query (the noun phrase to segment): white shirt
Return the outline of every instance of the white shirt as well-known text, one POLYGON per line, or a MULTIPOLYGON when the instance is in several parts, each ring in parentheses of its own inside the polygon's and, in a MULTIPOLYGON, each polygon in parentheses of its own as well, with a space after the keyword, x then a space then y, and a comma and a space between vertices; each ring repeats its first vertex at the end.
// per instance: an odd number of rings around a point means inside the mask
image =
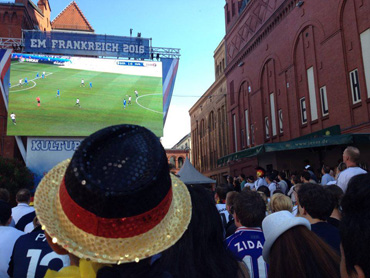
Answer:
POLYGON ((16 116, 13 112, 12 114, 10 114, 11 119, 14 120, 15 120, 16 116))
POLYGON ((15 224, 17 224, 20 219, 21 218, 25 215, 34 211, 34 208, 30 206, 27 204, 23 203, 19 203, 16 207, 12 208, 12 217, 14 220, 15 224))
POLYGON ((249 182, 245 183, 245 186, 243 187, 249 187, 251 190, 255 188, 255 184, 254 183, 250 183, 249 182))
POLYGON ((268 185, 264 178, 260 177, 255 181, 255 187, 257 191, 259 187, 262 186, 267 186, 268 188, 268 185))
POLYGON ((282 180, 281 179, 278 183, 280 187, 280 190, 284 193, 282 194, 287 194, 288 185, 286 181, 282 180))
POLYGON ((84 84, 84 80, 82 78, 81 83, 84 84))
POLYGON ((12 255, 14 245, 17 239, 22 235, 24 235, 24 233, 12 227, 6 226, 0 226, 0 278, 8 278, 7 270, 8 270, 11 255, 12 255))
POLYGON ((349 180, 354 176, 367 173, 366 171, 359 167, 350 167, 341 172, 338 178, 337 184, 343 191, 345 193, 347 189, 349 180))
POLYGON ((269 184, 268 187, 270 191, 270 198, 272 196, 274 192, 277 188, 277 184, 274 182, 273 182, 269 184))
POLYGON ((79 99, 76 99, 76 103, 79 103, 79 99))
POLYGON ((20 85, 22 83, 22 79, 20 79, 19 81, 20 85))

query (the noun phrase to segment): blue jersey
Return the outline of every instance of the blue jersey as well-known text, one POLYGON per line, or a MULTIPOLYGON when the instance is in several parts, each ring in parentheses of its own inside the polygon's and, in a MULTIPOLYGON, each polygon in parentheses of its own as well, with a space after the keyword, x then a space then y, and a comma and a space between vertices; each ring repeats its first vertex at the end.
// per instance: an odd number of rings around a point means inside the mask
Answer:
POLYGON ((14 246, 13 252, 9 266, 8 273, 10 277, 17 278, 31 277, 34 278, 43 277, 48 269, 59 271, 61 268, 69 265, 69 259, 68 255, 59 255, 52 251, 46 240, 44 233, 39 227, 30 233, 19 237, 14 246))
POLYGON ((90 81, 90 88, 92 88, 92 83, 90 81))
POLYGON ((126 106, 126 100, 124 100, 123 103, 124 106, 126 106))
POLYGON ((253 228, 239 227, 234 234, 228 237, 225 241, 227 247, 231 252, 236 259, 245 263, 249 270, 252 278, 263 278, 267 277, 268 269, 267 265, 264 260, 262 256, 263 245, 265 241, 263 233, 260 228, 253 228))
POLYGON ((27 76, 25 79, 25 83, 28 83, 27 76))
POLYGON ((60 93, 59 88, 57 91, 57 94, 59 97, 60 93))

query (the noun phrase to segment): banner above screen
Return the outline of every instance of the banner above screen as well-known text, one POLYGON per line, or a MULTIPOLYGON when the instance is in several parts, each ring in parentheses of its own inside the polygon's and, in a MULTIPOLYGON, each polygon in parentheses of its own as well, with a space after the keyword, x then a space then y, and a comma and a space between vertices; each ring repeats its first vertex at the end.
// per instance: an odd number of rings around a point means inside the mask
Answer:
POLYGON ((104 35, 78 33, 56 32, 26 31, 23 31, 25 44, 24 52, 73 55, 116 57, 126 57, 138 59, 146 59, 150 58, 150 39, 135 37, 124 37, 104 35))

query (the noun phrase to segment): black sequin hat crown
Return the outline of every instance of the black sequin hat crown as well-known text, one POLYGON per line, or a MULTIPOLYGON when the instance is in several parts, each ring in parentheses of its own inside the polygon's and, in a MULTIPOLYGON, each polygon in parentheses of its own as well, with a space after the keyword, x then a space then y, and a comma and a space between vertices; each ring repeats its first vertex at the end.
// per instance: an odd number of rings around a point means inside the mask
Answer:
POLYGON ((70 160, 60 163, 47 174, 38 186, 35 197, 35 207, 40 222, 54 241, 76 256, 102 263, 120 263, 136 261, 157 254, 174 244, 181 236, 188 226, 191 216, 191 203, 189 194, 184 184, 174 176, 170 177, 166 154, 158 138, 146 128, 132 125, 119 125, 103 129, 86 138, 70 160))

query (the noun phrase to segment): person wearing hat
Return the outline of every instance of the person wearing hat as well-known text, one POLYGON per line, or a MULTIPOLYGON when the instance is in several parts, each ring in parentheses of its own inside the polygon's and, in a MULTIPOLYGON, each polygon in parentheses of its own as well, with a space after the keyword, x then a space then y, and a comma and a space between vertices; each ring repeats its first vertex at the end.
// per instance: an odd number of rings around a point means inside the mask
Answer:
POLYGON ((265 177, 265 170, 261 167, 257 167, 256 170, 256 176, 257 178, 255 182, 255 183, 254 187, 257 191, 260 186, 267 186, 268 188, 268 185, 264 177, 265 177))
POLYGON ((289 211, 280 211, 271 214, 264 219, 262 223, 262 227, 265 238, 265 241, 262 252, 264 261, 269 264, 268 276, 275 278, 284 278, 288 277, 297 278, 301 277, 310 278, 328 278, 339 277, 339 256, 315 234, 310 231, 311 227, 310 223, 305 218, 299 217, 294 217, 289 211))
MULTIPOLYGON (((34 204, 38 218, 54 250, 60 253, 69 253, 73 266, 64 268, 58 273, 48 270, 45 277, 68 277, 72 273, 73 277, 95 277, 104 266, 109 265, 114 268, 121 264, 127 264, 128 270, 132 264, 149 266, 150 257, 160 253, 174 244, 179 240, 187 228, 191 218, 192 207, 189 192, 184 184, 174 176, 170 176, 166 154, 158 138, 150 131, 143 127, 131 125, 119 125, 105 128, 89 136, 83 141, 70 160, 63 161, 52 169, 41 181, 36 190, 34 204)), ((151 277, 142 271, 140 277, 151 277)), ((145 270, 150 272, 151 268, 145 270)))
POLYGON ((250 191, 244 191, 236 195, 234 200, 233 209, 232 209, 235 225, 237 228, 234 234, 230 236, 224 241, 227 248, 234 256, 237 260, 245 263, 250 271, 251 277, 258 278, 267 277, 267 267, 262 258, 262 250, 265 239, 264 238, 261 228, 262 221, 265 216, 266 206, 264 201, 260 195, 257 192, 248 190, 250 191))
POLYGON ((10 260, 14 245, 17 239, 25 233, 22 232, 13 227, 8 226, 10 225, 12 219, 11 214, 11 206, 6 202, 0 199, 0 277, 8 277, 7 271, 8 269, 8 265, 10 260))

